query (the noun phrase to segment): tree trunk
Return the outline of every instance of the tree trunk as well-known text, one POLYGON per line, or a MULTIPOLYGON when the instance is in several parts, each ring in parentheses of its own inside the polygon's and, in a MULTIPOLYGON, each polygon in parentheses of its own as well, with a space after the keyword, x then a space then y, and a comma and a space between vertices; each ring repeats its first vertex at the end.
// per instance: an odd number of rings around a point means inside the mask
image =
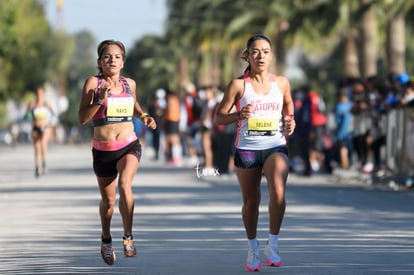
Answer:
POLYGON ((360 76, 359 68, 358 53, 356 39, 356 35, 354 31, 351 31, 346 35, 345 40, 344 48, 343 63, 343 73, 345 77, 356 77, 360 76))
POLYGON ((274 56, 275 64, 276 69, 275 67, 276 74, 281 74, 281 75, 285 74, 286 68, 286 55, 287 57, 285 42, 285 34, 286 32, 289 28, 289 24, 287 21, 283 20, 279 23, 278 31, 276 37, 276 41, 274 42, 275 46, 275 51, 276 55, 274 56))
POLYGON ((377 33, 377 23, 375 15, 375 7, 371 6, 364 15, 361 22, 361 35, 363 47, 362 57, 363 63, 363 76, 366 77, 373 76, 377 74, 377 49, 376 45, 377 33))
POLYGON ((189 77, 188 68, 188 59, 187 61, 186 57, 181 57, 179 60, 178 64, 179 82, 180 87, 182 87, 191 82, 189 77))
POLYGON ((211 84, 216 85, 220 85, 221 80, 221 75, 222 73, 221 68, 222 66, 219 48, 219 45, 215 44, 213 44, 212 51, 211 70, 210 74, 211 84))
POLYGON ((389 19, 387 23, 387 37, 386 41, 387 57, 387 61, 389 73, 401 73, 405 72, 405 22, 404 15, 401 14, 389 19))

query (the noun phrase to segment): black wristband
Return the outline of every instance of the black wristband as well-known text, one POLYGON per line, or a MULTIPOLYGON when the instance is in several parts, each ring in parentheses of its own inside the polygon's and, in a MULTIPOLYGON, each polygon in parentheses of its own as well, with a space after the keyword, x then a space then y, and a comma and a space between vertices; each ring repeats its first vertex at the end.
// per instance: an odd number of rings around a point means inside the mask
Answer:
POLYGON ((93 102, 95 106, 96 105, 103 106, 104 104, 104 103, 98 100, 97 100, 93 102))

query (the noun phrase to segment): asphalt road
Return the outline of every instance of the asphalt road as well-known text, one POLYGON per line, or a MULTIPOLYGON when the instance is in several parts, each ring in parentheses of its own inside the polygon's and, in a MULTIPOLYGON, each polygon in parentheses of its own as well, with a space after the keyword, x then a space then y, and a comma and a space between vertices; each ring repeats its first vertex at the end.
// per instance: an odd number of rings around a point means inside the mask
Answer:
MULTIPOLYGON (((172 167, 162 162, 153 162, 145 154, 134 182, 135 202, 134 233, 138 254, 133 258, 123 258, 121 245, 122 227, 119 212, 115 212, 112 225, 112 230, 117 261, 114 266, 108 266, 100 259, 100 228, 98 212, 99 196, 91 166, 91 155, 89 145, 49 146, 48 174, 36 179, 33 175, 33 148, 29 145, 20 145, 15 148, 0 146, 0 274, 197 274, 245 274, 243 266, 248 249, 240 214, 241 200, 238 185, 235 176, 206 176, 198 178, 195 170, 192 166, 172 167)), ((318 175, 308 178, 290 174, 287 191, 287 208, 280 239, 280 247, 283 264, 280 268, 263 267, 260 273, 291 274, 414 274, 414 192, 410 190, 395 191, 374 185, 339 183, 329 176, 318 175)), ((265 243, 268 230, 266 185, 262 183, 263 193, 258 236, 263 248, 265 243)))

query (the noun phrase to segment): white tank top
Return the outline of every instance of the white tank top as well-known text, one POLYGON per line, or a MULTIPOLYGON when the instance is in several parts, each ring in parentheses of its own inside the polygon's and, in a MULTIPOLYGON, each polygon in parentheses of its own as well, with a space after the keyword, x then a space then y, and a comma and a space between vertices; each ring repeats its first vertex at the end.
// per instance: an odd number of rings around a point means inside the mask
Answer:
POLYGON ((248 119, 239 120, 235 143, 235 147, 240 149, 255 150, 263 150, 287 144, 286 143, 286 139, 283 133, 282 113, 283 105, 283 96, 277 84, 275 76, 273 74, 269 74, 271 85, 270 92, 266 95, 258 95, 254 90, 249 77, 246 73, 244 77, 245 86, 243 95, 241 98, 236 104, 237 111, 240 111, 246 105, 251 104, 253 109, 252 116, 248 119))
POLYGON ((32 110, 32 116, 34 120, 46 120, 50 121, 51 117, 51 110, 46 106, 35 106, 32 110))

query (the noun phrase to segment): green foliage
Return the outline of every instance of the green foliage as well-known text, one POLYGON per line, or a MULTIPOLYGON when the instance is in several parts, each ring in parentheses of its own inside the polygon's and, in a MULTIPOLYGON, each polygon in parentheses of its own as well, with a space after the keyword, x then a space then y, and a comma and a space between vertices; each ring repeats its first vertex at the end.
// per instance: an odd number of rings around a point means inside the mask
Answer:
POLYGON ((97 74, 96 61, 97 57, 95 52, 96 48, 96 42, 94 37, 88 32, 82 31, 73 37, 73 46, 75 50, 72 53, 69 58, 66 58, 68 65, 67 65, 70 70, 65 74, 67 86, 66 95, 69 103, 69 107, 67 111, 60 115, 60 119, 61 123, 67 126, 78 126, 78 111, 81 94, 84 82, 89 76, 97 74))
MULTIPOLYGON (((123 73, 135 79, 137 83, 137 94, 140 99, 147 98, 157 89, 161 87, 177 88, 184 78, 199 84, 198 81, 219 81, 221 85, 226 83, 243 69, 244 65, 238 59, 245 46, 246 41, 252 34, 263 33, 273 40, 278 66, 286 63, 285 49, 295 48, 303 52, 304 57, 301 66, 306 75, 306 80, 327 93, 331 93, 333 81, 345 71, 342 61, 344 56, 343 40, 351 31, 357 33, 356 42, 360 46, 362 39, 359 29, 364 12, 374 6, 378 25, 378 73, 387 74, 387 65, 384 59, 387 21, 401 14, 406 15, 406 60, 410 60, 414 55, 414 45, 412 37, 408 35, 413 31, 414 0, 389 0, 371 1, 349 0, 296 0, 286 1, 264 0, 251 1, 243 0, 167 0, 168 13, 165 34, 161 36, 144 36, 127 53, 127 59, 123 73), (179 71, 179 63, 187 60, 186 72, 179 71), (220 79, 216 80, 214 75, 219 75, 220 79)), ((0 1, 0 65, 2 69, 0 76, 0 102, 10 99, 21 99, 36 86, 47 81, 60 88, 65 92, 69 102, 69 110, 61 115, 61 121, 68 125, 77 125, 77 109, 83 82, 88 76, 96 73, 96 42, 93 36, 85 31, 71 37, 60 30, 53 30, 47 22, 42 5, 40 0, 0 1)), ((406 71, 412 75, 414 68, 408 61, 406 71)))
POLYGON ((43 82, 46 78, 43 69, 48 67, 48 60, 47 55, 48 49, 44 42, 50 37, 50 30, 41 5, 35 1, 32 0, 28 1, 0 1, 0 16, 3 20, 0 29, 0 41, 2 48, 0 55, 0 63, 4 69, 2 76, 0 90, 0 99, 15 98, 21 97, 26 91, 43 82))
POLYGON ((132 50, 127 55, 126 62, 124 66, 123 73, 136 81, 137 85, 137 98, 143 98, 148 97, 158 88, 163 87, 163 88, 172 86, 171 82, 173 81, 176 73, 176 63, 172 61, 173 57, 173 49, 163 46, 168 43, 163 38, 154 36, 146 36, 135 44, 132 50))

